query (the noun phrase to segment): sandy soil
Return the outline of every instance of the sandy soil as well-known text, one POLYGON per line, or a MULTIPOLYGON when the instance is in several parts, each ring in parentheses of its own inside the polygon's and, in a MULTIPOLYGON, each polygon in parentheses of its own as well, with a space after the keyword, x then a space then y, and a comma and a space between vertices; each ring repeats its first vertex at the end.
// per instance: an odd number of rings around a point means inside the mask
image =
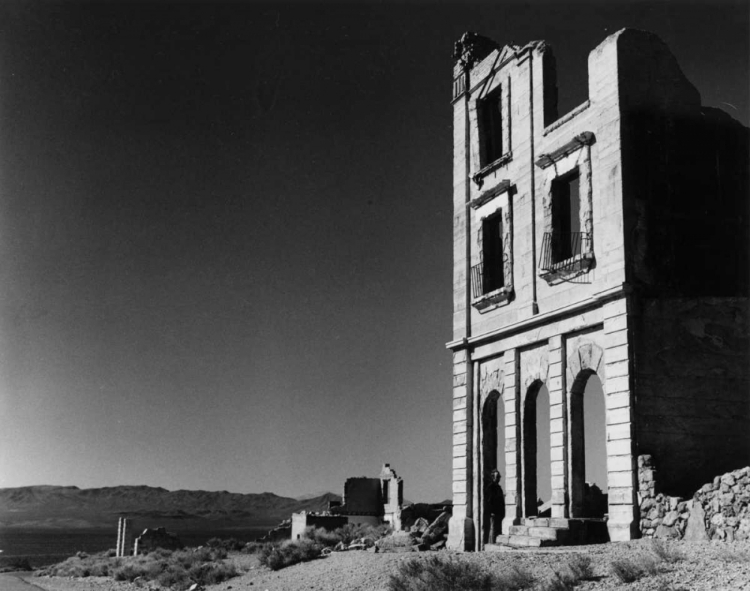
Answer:
MULTIPOLYGON (((261 567, 251 558, 240 557, 241 564, 247 571, 244 575, 209 588, 216 591, 386 591, 390 574, 395 572, 404 560, 421 559, 437 554, 459 560, 480 563, 496 571, 502 571, 515 565, 528 570, 541 582, 552 576, 555 571, 563 571, 572 554, 583 553, 591 557, 596 580, 584 582, 576 588, 582 591, 625 590, 632 591, 750 591, 750 544, 697 543, 677 542, 671 546, 683 554, 683 559, 674 563, 660 562, 659 573, 630 584, 621 583, 611 574, 610 565, 613 560, 624 558, 640 561, 651 555, 650 542, 641 540, 632 542, 540 550, 510 550, 505 552, 455 553, 445 551, 438 553, 374 553, 358 551, 335 553, 328 557, 273 572, 261 567)), ((29 581, 47 591, 144 591, 143 585, 116 583, 110 579, 72 579, 33 577, 29 581)))

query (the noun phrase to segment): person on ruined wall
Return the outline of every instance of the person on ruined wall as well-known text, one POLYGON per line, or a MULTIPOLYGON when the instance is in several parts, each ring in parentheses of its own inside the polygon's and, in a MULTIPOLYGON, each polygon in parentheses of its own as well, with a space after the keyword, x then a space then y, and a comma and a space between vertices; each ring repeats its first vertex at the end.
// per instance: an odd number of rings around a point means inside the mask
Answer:
POLYGON ((501 476, 498 470, 494 469, 490 474, 490 480, 486 487, 485 494, 485 513, 486 517, 484 526, 485 534, 485 543, 494 543, 496 539, 501 533, 501 527, 505 512, 505 504, 504 493, 500 483, 501 476))

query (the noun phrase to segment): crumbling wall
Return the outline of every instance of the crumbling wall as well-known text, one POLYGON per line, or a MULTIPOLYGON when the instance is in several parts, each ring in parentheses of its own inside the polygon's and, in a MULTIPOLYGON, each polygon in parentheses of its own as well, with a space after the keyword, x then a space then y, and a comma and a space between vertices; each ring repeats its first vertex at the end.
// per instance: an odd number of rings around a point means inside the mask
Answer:
POLYGON ((291 535, 291 540, 297 540, 301 538, 306 528, 310 526, 331 531, 344 526, 349 522, 347 516, 333 515, 314 513, 301 512, 292 514, 291 535))
POLYGON ((679 497, 673 497, 656 492, 657 472, 651 455, 640 455, 638 459, 638 476, 639 488, 638 497, 640 513, 640 530, 642 537, 673 538, 679 538, 683 537, 693 504, 679 497))
POLYGON ((396 530, 400 530, 402 526, 401 521, 401 507, 403 503, 403 482, 402 478, 398 476, 388 463, 384 464, 380 474, 381 488, 381 493, 383 505, 383 520, 388 523, 396 530))
POLYGON ((184 546, 180 540, 174 535, 169 533, 162 527, 154 529, 147 528, 143 532, 135 541, 134 555, 144 554, 159 548, 170 550, 175 550, 182 549, 184 546))
POLYGON ((347 514, 374 515, 382 515, 383 511, 383 505, 381 491, 381 480, 378 478, 355 477, 346 479, 344 489, 343 503, 340 511, 347 514))
POLYGON ((659 479, 653 459, 650 455, 643 455, 638 458, 639 474, 639 484, 640 528, 642 537, 685 539, 693 541, 721 540, 730 542, 750 539, 750 466, 735 470, 715 477, 695 492, 692 499, 687 500, 657 492, 659 479))

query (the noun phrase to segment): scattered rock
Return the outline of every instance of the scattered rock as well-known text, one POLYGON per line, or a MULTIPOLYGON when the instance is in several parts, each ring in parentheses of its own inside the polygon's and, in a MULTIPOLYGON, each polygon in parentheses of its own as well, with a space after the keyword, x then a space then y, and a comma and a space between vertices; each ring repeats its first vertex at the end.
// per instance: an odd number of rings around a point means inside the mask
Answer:
POLYGON ((438 517, 427 529, 424 533, 421 539, 422 543, 430 545, 436 543, 448 534, 448 525, 451 515, 449 512, 443 512, 438 517))

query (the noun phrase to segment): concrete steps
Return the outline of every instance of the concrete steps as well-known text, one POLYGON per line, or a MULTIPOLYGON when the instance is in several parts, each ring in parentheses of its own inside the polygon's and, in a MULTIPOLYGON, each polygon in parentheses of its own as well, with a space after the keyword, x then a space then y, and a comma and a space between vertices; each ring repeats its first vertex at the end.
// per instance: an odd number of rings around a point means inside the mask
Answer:
MULTIPOLYGON (((598 543, 608 541, 608 537, 605 520, 599 519, 573 519, 551 518, 525 518, 522 525, 510 526, 508 534, 496 537, 495 543, 484 546, 497 546, 525 548, 598 543)), ((491 547, 490 550, 497 551, 491 547)))

